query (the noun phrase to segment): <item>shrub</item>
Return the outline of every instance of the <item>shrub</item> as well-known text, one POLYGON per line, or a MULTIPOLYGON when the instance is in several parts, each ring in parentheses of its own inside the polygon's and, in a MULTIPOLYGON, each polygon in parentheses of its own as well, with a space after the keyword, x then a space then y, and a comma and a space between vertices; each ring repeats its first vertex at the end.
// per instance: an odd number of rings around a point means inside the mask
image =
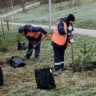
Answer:
POLYGON ((16 42, 20 42, 21 40, 21 36, 18 32, 16 39, 16 42))
POLYGON ((0 51, 4 52, 8 51, 8 42, 4 43, 6 42, 2 40, 2 35, 0 35, 0 51))
POLYGON ((92 52, 93 51, 92 48, 93 50, 92 46, 88 48, 87 47, 85 43, 83 49, 80 50, 81 55, 78 54, 78 57, 75 61, 75 69, 79 71, 81 71, 79 70, 85 71, 87 67, 91 67, 91 64, 90 63, 94 55, 92 52))

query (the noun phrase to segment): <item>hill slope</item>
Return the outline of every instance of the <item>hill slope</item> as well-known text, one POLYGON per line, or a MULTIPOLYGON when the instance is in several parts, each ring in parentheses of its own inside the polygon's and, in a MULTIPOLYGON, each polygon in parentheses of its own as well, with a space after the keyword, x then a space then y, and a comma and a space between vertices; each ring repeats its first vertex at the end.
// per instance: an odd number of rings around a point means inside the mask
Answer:
MULTIPOLYGON (((55 25, 56 25, 56 24, 60 18, 67 16, 69 13, 73 13, 76 17, 75 27, 83 28, 96 29, 95 24, 96 26, 96 21, 95 23, 96 17, 96 10, 95 12, 96 6, 96 1, 94 0, 94 1, 78 6, 74 6, 70 8, 68 6, 68 2, 56 3, 58 4, 52 4, 52 24, 55 25)), ((36 7, 31 8, 24 13, 21 12, 12 16, 9 17, 10 21, 17 22, 21 22, 32 23, 37 24, 35 23, 42 24, 48 24, 48 6, 47 4, 43 4, 45 5, 41 5, 36 7)))

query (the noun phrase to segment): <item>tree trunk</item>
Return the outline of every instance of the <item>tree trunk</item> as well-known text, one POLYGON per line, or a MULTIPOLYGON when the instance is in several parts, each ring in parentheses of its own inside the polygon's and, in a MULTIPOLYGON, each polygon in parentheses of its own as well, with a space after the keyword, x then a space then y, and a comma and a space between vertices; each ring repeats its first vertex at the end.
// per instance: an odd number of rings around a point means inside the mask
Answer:
POLYGON ((4 32, 3 23, 1 22, 2 29, 4 41, 5 41, 5 33, 4 32))

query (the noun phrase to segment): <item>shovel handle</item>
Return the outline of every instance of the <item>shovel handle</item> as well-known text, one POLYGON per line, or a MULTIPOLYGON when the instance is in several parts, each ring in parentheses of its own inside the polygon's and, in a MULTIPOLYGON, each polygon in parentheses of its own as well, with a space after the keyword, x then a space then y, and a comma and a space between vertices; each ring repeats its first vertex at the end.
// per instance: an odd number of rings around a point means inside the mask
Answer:
POLYGON ((73 48, 73 44, 71 44, 71 48, 72 54, 72 62, 74 65, 74 55, 73 48))

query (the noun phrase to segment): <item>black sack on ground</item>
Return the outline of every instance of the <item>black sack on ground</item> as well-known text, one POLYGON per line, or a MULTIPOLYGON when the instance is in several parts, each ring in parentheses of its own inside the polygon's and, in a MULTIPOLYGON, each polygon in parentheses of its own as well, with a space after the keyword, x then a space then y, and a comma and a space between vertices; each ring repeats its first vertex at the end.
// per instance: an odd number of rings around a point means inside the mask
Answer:
POLYGON ((27 48, 28 47, 24 44, 26 43, 18 42, 18 50, 26 50, 27 48))
POLYGON ((36 69, 35 72, 35 78, 38 90, 39 89, 45 89, 43 90, 48 89, 54 89, 56 87, 54 78, 52 73, 52 69, 50 68, 45 68, 43 69, 36 69))
POLYGON ((21 60, 23 59, 18 56, 12 56, 10 60, 10 65, 15 68, 16 67, 22 67, 26 65, 27 64, 23 62, 25 61, 21 60))
POLYGON ((1 68, 0 69, 0 86, 4 85, 3 74, 3 72, 1 68))

